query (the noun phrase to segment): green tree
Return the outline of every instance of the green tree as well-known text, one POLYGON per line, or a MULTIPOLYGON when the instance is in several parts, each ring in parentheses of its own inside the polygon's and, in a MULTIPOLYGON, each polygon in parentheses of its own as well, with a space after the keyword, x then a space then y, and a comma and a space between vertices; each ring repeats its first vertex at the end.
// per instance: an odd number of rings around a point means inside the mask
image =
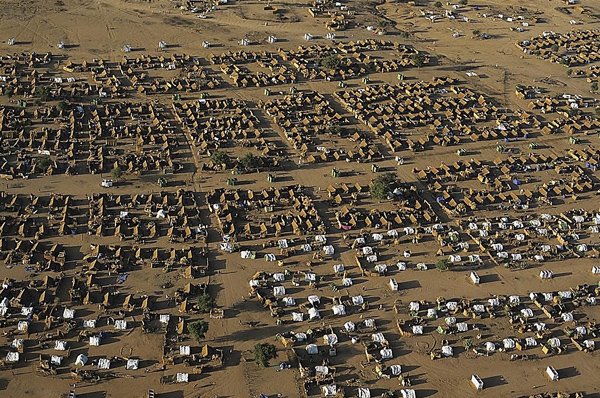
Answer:
POLYGON ((205 335, 207 332, 209 327, 208 322, 207 322, 203 320, 198 320, 188 324, 188 330, 192 337, 198 342, 200 342, 200 340, 204 339, 205 335))
POLYGON ((449 263, 447 259, 441 259, 437 261, 435 265, 437 269, 441 271, 445 271, 449 269, 449 263))
POLYGON ((248 170, 255 169, 260 166, 260 158, 252 153, 248 153, 241 158, 239 159, 238 163, 240 167, 246 171, 248 170))
POLYGON ((463 340, 463 344, 466 350, 470 350, 472 348, 473 344, 473 340, 471 338, 467 338, 463 340))
POLYGON ((51 163, 51 159, 47 154, 36 159, 36 165, 42 170, 47 170, 50 166, 52 162, 51 163))
POLYGON ((113 178, 117 179, 117 180, 121 178, 123 173, 121 169, 117 164, 116 167, 115 165, 111 171, 111 174, 113 178))
POLYGON ((591 90, 595 92, 596 91, 598 90, 598 83, 599 82, 595 81, 591 83, 591 90))
POLYGON ((441 8, 443 5, 441 1, 437 1, 434 3, 434 7, 439 8, 441 8))
POLYGON ((268 367, 270 360, 276 357, 276 348, 274 345, 267 343, 260 343, 255 345, 254 350, 254 355, 255 361, 263 367, 268 367))
POLYGON ((64 101, 60 101, 57 105, 57 109, 61 112, 64 112, 68 110, 69 109, 69 105, 68 103, 64 101))
POLYGON ((320 64, 322 66, 329 69, 334 69, 338 68, 341 64, 341 60, 337 55, 333 54, 331 55, 325 56, 325 57, 321 59, 320 64))
POLYGON ((204 293, 197 296, 197 304, 199 311, 207 313, 208 311, 209 313, 212 308, 214 308, 215 303, 213 298, 210 294, 206 293, 204 293))
POLYGON ((35 91, 37 95, 42 102, 47 102, 51 95, 51 90, 50 86, 37 86, 35 91))
POLYGON ((423 66, 425 63, 425 55, 422 53, 419 52, 417 53, 412 54, 411 59, 413 65, 419 68, 423 66))
POLYGON ((342 134, 343 130, 344 129, 340 126, 336 124, 337 125, 331 125, 327 127, 326 127, 324 132, 327 134, 334 135, 338 136, 342 134))
POLYGON ((378 200, 382 200, 386 199, 390 192, 394 189, 397 182, 397 176, 393 173, 386 173, 376 177, 371 183, 369 187, 370 192, 372 197, 378 200))
POLYGON ((228 164, 230 160, 229 156, 226 152, 218 150, 214 152, 213 152, 210 158, 212 162, 219 165, 223 164, 227 165, 228 164))
POLYGON ((459 0, 458 2, 459 4, 464 6, 468 4, 468 0, 459 0))

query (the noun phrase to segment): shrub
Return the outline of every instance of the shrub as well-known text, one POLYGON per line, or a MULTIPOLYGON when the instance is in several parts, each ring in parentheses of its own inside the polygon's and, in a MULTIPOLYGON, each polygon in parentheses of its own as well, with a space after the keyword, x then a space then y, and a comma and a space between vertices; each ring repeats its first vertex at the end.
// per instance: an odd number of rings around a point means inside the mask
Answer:
POLYGON ((463 340, 463 344, 465 349, 468 350, 470 350, 473 345, 473 340, 471 338, 467 338, 463 340))
POLYGON ((69 105, 68 103, 64 101, 60 101, 57 105, 57 109, 61 112, 64 112, 68 110, 69 109, 69 105))
POLYGON ((47 155, 46 155, 39 157, 36 161, 36 165, 41 169, 46 171, 51 164, 51 160, 49 156, 47 155))
POLYGON ((468 4, 468 0, 460 0, 457 2, 461 5, 466 6, 468 4))
POLYGON ((188 330, 194 339, 198 342, 205 337, 205 335, 208 330, 208 322, 207 322, 203 320, 197 320, 199 321, 195 321, 188 324, 188 330))
POLYGON ((593 91, 597 91, 598 89, 598 83, 599 82, 595 81, 591 83, 591 90, 593 91))
POLYGON ((255 361, 263 367, 268 367, 270 360, 276 357, 276 348, 274 345, 267 343, 260 343, 255 345, 254 350, 254 355, 255 361))
POLYGON ((222 164, 228 165, 230 159, 228 154, 226 152, 217 150, 217 151, 213 152, 210 158, 213 163, 221 165, 222 164))
POLYGON ((439 8, 441 8, 443 5, 441 1, 437 1, 434 3, 434 7, 439 8))
POLYGON ((441 259, 437 261, 435 265, 438 270, 443 271, 447 271, 449 268, 449 264, 447 259, 441 259))
POLYGON ((239 165, 242 169, 247 170, 256 169, 260 164, 260 158, 255 155, 251 153, 249 153, 245 155, 238 161, 239 165))
POLYGON ((414 66, 421 68, 425 63, 425 58, 424 54, 420 53, 416 53, 411 56, 411 60, 414 66))
POLYGON ((114 166, 112 170, 111 169, 111 174, 115 179, 119 179, 121 178, 123 173, 120 167, 118 166, 114 166))
POLYGON ((321 59, 320 64, 322 66, 329 69, 334 69, 338 68, 341 64, 341 60, 337 55, 333 54, 332 54, 321 59))
POLYGON ((51 94, 51 90, 50 86, 37 86, 35 91, 37 95, 42 102, 45 102, 50 98, 51 94))
POLYGON ((197 298, 197 304, 199 311, 207 313, 208 312, 214 307, 215 303, 213 298, 210 294, 206 293, 202 293, 204 294, 200 294, 197 298))
POLYGON ((339 136, 342 134, 343 130, 341 126, 337 125, 331 125, 327 127, 326 127, 324 132, 327 134, 339 136))
POLYGON ((392 173, 388 173, 377 176, 371 183, 369 189, 372 197, 379 200, 383 200, 387 198, 388 194, 393 190, 397 182, 396 174, 392 173))

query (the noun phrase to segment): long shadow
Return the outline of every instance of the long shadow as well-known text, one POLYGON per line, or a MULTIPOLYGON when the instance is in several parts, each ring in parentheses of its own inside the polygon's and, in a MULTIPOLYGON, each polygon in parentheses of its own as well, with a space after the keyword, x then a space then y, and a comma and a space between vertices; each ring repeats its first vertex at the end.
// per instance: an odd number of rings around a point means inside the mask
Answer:
POLYGON ((573 366, 564 368, 560 369, 556 369, 561 379, 571 378, 580 375, 580 372, 573 366))
POLYGON ((486 377, 488 378, 483 378, 482 380, 484 384, 485 388, 489 388, 508 384, 508 383, 504 378, 504 377, 500 375, 495 375, 497 376, 486 377))

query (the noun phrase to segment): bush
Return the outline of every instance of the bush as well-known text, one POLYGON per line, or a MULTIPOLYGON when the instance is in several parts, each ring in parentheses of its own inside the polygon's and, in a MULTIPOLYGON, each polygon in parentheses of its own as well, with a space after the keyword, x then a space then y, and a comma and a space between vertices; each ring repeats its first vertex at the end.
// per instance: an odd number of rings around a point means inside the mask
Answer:
POLYGON ((331 125, 327 127, 326 127, 324 131, 327 134, 338 136, 339 136, 342 134, 343 130, 341 126, 337 125, 331 125))
POLYGON ((219 165, 223 164, 227 165, 228 164, 230 159, 228 154, 226 152, 217 150, 217 151, 213 152, 210 158, 212 162, 219 165))
POLYGON ((214 308, 215 303, 213 298, 210 294, 206 293, 203 293, 197 297, 197 304, 199 311, 207 313, 208 311, 209 313, 212 308, 214 308))
POLYGON ((111 171, 111 173, 112 177, 118 180, 119 179, 122 177, 123 173, 120 167, 115 165, 111 171))
POLYGON ((341 60, 337 55, 333 54, 332 54, 321 59, 320 64, 322 66, 329 69, 334 69, 338 68, 341 64, 341 60))
POLYGON ((270 360, 276 357, 276 348, 274 345, 267 343, 260 343, 255 345, 254 350, 254 355, 255 361, 263 367, 269 367, 269 360, 270 360))
POLYGON ((595 81, 591 83, 591 90, 593 91, 597 91, 598 89, 598 83, 599 82, 595 81))
POLYGON ((600 107, 596 107, 595 110, 595 115, 598 117, 600 117, 600 107))
POLYGON ((372 197, 379 200, 383 200, 387 198, 389 193, 394 189, 397 182, 396 174, 392 173, 387 173, 379 176, 374 179, 370 184, 369 191, 372 197))
POLYGON ((425 58, 424 54, 420 53, 416 53, 411 56, 411 60, 414 66, 421 68, 425 63, 425 58))
POLYGON ((64 112, 68 110, 69 109, 69 105, 68 103, 64 101, 60 101, 57 105, 57 109, 61 112, 64 112))
POLYGON ((37 95, 42 102, 45 102, 50 98, 51 94, 51 90, 50 86, 37 86, 35 91, 37 95))
POLYGON ((443 5, 441 1, 437 1, 434 3, 434 7, 439 8, 441 8, 443 5))
POLYGON ((258 168, 260 164, 260 158, 252 153, 248 153, 241 158, 238 163, 241 168, 245 170, 250 170, 258 168))
POLYGON ((468 0, 460 0, 457 2, 461 5, 466 6, 468 4, 468 0))
POLYGON ((473 345, 473 340, 471 338, 467 338, 463 340, 463 344, 465 349, 468 350, 470 350, 473 345))
POLYGON ((188 324, 188 330, 194 339, 198 342, 205 337, 205 335, 208 330, 208 322, 207 322, 203 320, 197 320, 199 321, 195 321, 188 324))
POLYGON ((567 76, 571 76, 573 72, 573 70, 569 68, 566 72, 567 76))
POLYGON ((37 157, 36 164, 39 168, 43 170, 47 170, 50 166, 52 162, 51 161, 50 157, 47 155, 45 155, 38 158, 37 157))
POLYGON ((438 270, 443 271, 447 271, 449 268, 449 264, 447 259, 441 259, 437 261, 435 265, 438 270))

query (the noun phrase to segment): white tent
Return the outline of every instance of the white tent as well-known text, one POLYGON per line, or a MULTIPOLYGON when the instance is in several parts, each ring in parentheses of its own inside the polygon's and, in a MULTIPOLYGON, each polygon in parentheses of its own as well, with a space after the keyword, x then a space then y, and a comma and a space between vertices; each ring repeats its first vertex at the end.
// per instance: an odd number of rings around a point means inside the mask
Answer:
POLYGON ((83 322, 83 326, 86 328, 95 328, 96 326, 96 320, 92 319, 88 320, 86 320, 83 322))
POLYGON ((390 368, 391 374, 394 376, 398 376, 402 373, 402 369, 401 365, 395 364, 396 365, 391 365, 390 368))
POLYGON ((423 333, 423 326, 421 325, 416 325, 412 326, 412 333, 415 335, 422 335, 423 333))
POLYGON ((284 287, 282 286, 276 286, 273 288, 273 292, 274 296, 284 296, 286 292, 284 287))
POLYGON ((441 349, 442 355, 446 357, 452 357, 453 355, 453 349, 451 346, 445 345, 441 347, 441 349))
POLYGON ((56 341, 55 342, 55 350, 64 351, 68 350, 67 349, 67 343, 66 341, 58 340, 56 341))
POLYGON ((189 380, 189 374, 187 373, 177 373, 176 375, 176 379, 177 383, 187 383, 189 380))
POLYGON ((334 315, 338 315, 341 316, 346 315, 345 306, 340 304, 336 305, 333 305, 332 308, 334 315))
POLYGON ((295 304, 295 299, 292 297, 284 297, 282 300, 285 306, 294 306, 295 304))
POLYGON ((302 322, 303 320, 303 315, 305 314, 297 312, 293 312, 292 315, 292 320, 295 322, 302 322))
POLYGON ((416 393, 414 389, 401 389, 400 392, 402 398, 416 398, 416 393))
POLYGON ((79 354, 76 359, 75 364, 77 366, 85 366, 88 360, 88 358, 87 356, 83 354, 79 354))
POLYGON ((471 377, 471 381, 472 385, 477 389, 475 390, 481 390, 484 388, 484 384, 480 377, 477 375, 472 375, 471 377))
POLYGON ((391 349, 389 348, 384 348, 380 350, 380 354, 382 359, 392 359, 393 357, 393 353, 391 349))
POLYGON ((335 385, 323 385, 322 387, 321 385, 321 390, 324 397, 332 397, 336 395, 337 393, 337 386, 335 385))
POLYGON ((185 345, 183 345, 179 347, 179 354, 183 356, 187 356, 191 354, 191 346, 185 345))
POLYGON ((310 320, 317 319, 321 318, 320 317, 319 311, 315 308, 311 308, 308 310, 309 318, 310 320))
POLYGON ((18 362, 20 358, 20 354, 17 352, 8 352, 5 358, 6 362, 10 363, 14 363, 18 362))
POLYGON ((336 334, 331 333, 323 336, 323 340, 324 344, 328 345, 332 347, 338 343, 338 338, 336 334))
POLYGON ((315 344, 308 344, 306 347, 307 354, 314 355, 318 354, 318 346, 315 344))
POLYGON ((125 320, 116 320, 115 323, 115 329, 119 330, 123 330, 127 329, 127 321, 125 320))
POLYGON ((100 358, 98 361, 97 365, 98 369, 101 369, 106 370, 110 369, 111 363, 110 359, 104 358, 100 358))
POLYGON ((503 340, 503 345, 505 350, 514 349, 516 345, 516 344, 514 340, 510 338, 507 338, 503 340))
POLYGON ((365 388, 362 387, 358 388, 358 398, 371 398, 371 393, 369 389, 370 388, 365 388))
POLYGON ((129 370, 137 370, 139 366, 139 360, 137 359, 129 359, 127 360, 126 369, 129 370))
POLYGON ((546 373, 550 379, 551 381, 555 381, 559 379, 559 377, 558 373, 553 367, 549 366, 546 369, 546 373))

